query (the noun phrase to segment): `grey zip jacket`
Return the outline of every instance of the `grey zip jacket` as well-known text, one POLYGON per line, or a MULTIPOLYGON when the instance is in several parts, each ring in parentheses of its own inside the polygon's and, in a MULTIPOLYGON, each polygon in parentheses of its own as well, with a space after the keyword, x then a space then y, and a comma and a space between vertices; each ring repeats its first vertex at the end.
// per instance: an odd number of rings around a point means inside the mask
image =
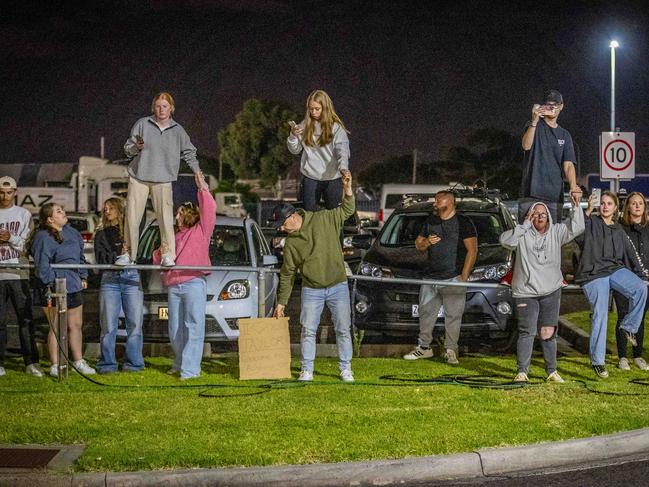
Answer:
MULTIPOLYGON (((301 161, 301 173, 309 178, 320 181, 333 180, 341 177, 341 170, 348 170, 350 153, 348 136, 345 130, 338 123, 334 123, 332 130, 333 134, 332 142, 321 147, 316 144, 321 132, 320 124, 315 121, 314 140, 314 147, 304 144, 302 138, 297 137, 291 133, 287 139, 287 148, 291 153, 296 155, 302 152, 301 161)), ((305 127, 305 121, 301 121, 300 127, 305 127)))
POLYGON ((542 204, 548 213, 548 228, 543 234, 539 233, 528 219, 511 230, 503 232, 500 237, 500 243, 506 248, 516 251, 515 261, 512 284, 512 296, 519 298, 545 296, 562 287, 563 276, 561 270, 561 247, 572 240, 580 234, 584 232, 585 226, 583 209, 578 206, 571 209, 569 217, 565 223, 553 223, 551 214, 546 205, 540 202, 532 204, 531 208, 538 204, 542 204))
POLYGON ((152 117, 148 116, 140 119, 136 122, 131 131, 131 135, 127 140, 124 146, 124 151, 128 157, 133 158, 128 167, 129 175, 143 182, 160 183, 172 182, 177 180, 181 159, 185 160, 195 174, 199 169, 199 165, 196 155, 197 151, 183 127, 172 119, 169 126, 161 130, 152 117), (141 152, 136 148, 136 135, 141 136, 144 141, 144 148, 141 152))

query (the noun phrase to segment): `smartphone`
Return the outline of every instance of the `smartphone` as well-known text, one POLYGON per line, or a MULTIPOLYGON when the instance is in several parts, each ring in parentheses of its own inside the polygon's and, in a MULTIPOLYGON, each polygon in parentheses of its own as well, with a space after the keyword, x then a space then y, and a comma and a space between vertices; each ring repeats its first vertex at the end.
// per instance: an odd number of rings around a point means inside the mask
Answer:
POLYGON ((135 135, 136 142, 139 144, 143 144, 144 142, 143 138, 139 135, 135 135))
POLYGON ((600 206, 601 202, 601 188, 595 188, 592 190, 593 200, 593 206, 594 208, 598 208, 600 206))

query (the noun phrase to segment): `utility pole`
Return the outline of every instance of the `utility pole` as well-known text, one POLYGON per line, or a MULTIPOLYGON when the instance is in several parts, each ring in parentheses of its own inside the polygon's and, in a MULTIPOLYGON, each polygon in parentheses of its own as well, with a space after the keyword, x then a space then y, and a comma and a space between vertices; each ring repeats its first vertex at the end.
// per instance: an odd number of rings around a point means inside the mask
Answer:
POLYGON ((417 161, 418 153, 417 148, 413 149, 413 159, 412 178, 412 184, 416 184, 417 163, 417 161))
POLYGON ((101 136, 100 143, 100 156, 102 159, 105 158, 105 140, 104 136, 101 136))

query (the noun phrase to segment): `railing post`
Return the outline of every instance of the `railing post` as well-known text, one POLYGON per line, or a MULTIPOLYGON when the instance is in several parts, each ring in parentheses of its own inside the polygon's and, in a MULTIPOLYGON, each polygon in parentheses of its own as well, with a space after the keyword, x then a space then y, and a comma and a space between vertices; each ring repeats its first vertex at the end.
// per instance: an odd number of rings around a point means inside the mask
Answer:
POLYGON ((62 381, 66 379, 68 374, 68 366, 67 355, 68 351, 67 300, 66 278, 57 278, 55 286, 56 302, 56 325, 55 329, 57 335, 56 339, 58 344, 57 348, 58 366, 58 380, 62 381))
POLYGON ((258 317, 261 318, 265 317, 265 282, 266 276, 265 278, 266 269, 262 267, 258 269, 258 317))

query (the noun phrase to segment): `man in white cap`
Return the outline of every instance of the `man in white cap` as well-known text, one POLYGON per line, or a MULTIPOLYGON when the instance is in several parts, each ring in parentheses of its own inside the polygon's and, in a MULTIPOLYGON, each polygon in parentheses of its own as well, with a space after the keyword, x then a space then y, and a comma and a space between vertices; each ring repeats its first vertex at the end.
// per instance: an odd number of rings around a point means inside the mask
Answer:
MULTIPOLYGON (((7 342, 6 313, 9 301, 12 303, 18 323, 21 351, 28 374, 38 377, 43 377, 43 373, 39 365, 39 356, 35 341, 27 269, 8 269, 0 269, 0 376, 5 375, 4 361, 7 342)), ((17 187, 16 182, 11 176, 0 177, 0 264, 8 264, 29 263, 24 256, 24 247, 29 235, 31 224, 31 215, 29 211, 14 204, 17 187)))

